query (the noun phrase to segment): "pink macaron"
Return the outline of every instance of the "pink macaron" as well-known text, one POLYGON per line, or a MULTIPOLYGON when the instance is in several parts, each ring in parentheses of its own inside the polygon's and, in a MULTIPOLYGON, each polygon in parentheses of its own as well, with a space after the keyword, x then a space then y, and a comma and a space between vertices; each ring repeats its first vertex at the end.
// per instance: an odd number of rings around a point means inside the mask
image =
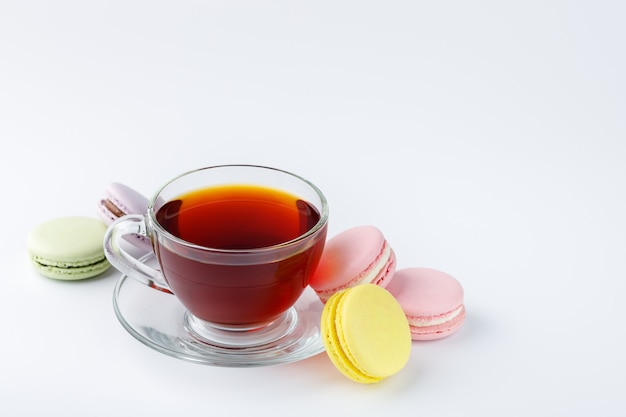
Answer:
POLYGON ((109 225, 119 218, 127 214, 145 214, 147 211, 148 199, 137 191, 123 184, 116 182, 111 182, 105 189, 105 193, 104 198, 99 201, 98 206, 98 213, 105 224, 109 225))
POLYGON ((452 334, 458 330, 465 321, 466 313, 464 303, 464 292, 460 283, 452 276, 444 272, 435 269, 414 267, 398 270, 386 288, 396 299, 402 307, 407 317, 410 327, 413 340, 433 340, 442 338, 452 334))
MULTIPOLYGON (((130 187, 121 183, 113 182, 108 184, 105 190, 104 197, 98 203, 98 213, 103 222, 108 226, 119 218, 129 214, 146 214, 149 201, 147 197, 130 187)), ((141 235, 135 235, 135 238, 128 238, 125 240, 142 249, 147 249, 151 247, 149 239, 141 235)))
POLYGON ((318 266, 309 283, 311 287, 324 303, 336 292, 357 285, 370 283, 385 287, 394 274, 396 266, 396 257, 393 250, 379 229, 369 225, 353 227, 338 234, 327 241, 318 266))

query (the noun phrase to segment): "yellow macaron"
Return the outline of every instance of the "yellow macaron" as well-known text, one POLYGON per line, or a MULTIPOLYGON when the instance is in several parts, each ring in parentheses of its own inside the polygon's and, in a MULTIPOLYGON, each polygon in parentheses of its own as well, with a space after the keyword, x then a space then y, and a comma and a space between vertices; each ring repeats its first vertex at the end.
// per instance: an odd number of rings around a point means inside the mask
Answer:
POLYGON ((328 356, 339 371, 354 381, 365 384, 374 383, 397 373, 407 364, 411 351, 412 343, 409 325, 401 306, 387 290, 374 284, 364 284, 335 293, 325 304, 321 318, 321 329, 322 337, 328 356))

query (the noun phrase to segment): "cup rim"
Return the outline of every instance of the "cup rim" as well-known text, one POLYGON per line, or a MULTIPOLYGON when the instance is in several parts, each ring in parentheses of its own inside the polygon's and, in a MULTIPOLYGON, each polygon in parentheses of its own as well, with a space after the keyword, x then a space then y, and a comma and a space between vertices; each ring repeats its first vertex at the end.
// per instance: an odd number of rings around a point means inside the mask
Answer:
POLYGON ((151 220, 152 227, 158 229, 160 234, 164 235, 170 240, 185 247, 209 252, 225 254, 257 254, 279 250, 292 246, 307 239, 318 232, 327 224, 329 215, 328 201, 320 189, 310 181, 294 173, 281 169, 268 166, 249 164, 223 164, 219 165, 211 165, 187 171, 176 176, 165 183, 157 190, 149 201, 148 208, 148 215, 151 220), (199 245, 180 238, 166 230, 157 220, 154 207, 162 191, 167 187, 179 179, 197 172, 223 168, 238 168, 254 168, 273 171, 288 175, 304 183, 308 186, 317 194, 320 199, 321 204, 320 217, 317 223, 305 233, 293 239, 274 245, 256 248, 240 249, 230 249, 216 248, 199 245))

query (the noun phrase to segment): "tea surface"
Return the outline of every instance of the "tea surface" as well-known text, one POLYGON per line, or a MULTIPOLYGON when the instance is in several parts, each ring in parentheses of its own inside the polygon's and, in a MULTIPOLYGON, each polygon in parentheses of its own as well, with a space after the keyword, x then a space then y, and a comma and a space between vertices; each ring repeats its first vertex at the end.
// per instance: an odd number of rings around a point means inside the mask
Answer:
POLYGON ((320 214, 312 205, 286 192, 264 187, 243 185, 211 187, 191 192, 165 204, 157 213, 157 220, 167 231, 184 240, 202 246, 219 249, 249 249, 273 246, 295 239, 310 230, 320 220, 320 214))

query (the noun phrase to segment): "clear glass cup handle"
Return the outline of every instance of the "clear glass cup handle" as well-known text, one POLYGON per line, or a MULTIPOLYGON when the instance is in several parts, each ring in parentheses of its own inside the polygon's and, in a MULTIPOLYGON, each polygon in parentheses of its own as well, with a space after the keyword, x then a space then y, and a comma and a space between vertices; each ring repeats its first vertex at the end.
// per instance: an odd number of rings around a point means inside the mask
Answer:
POLYGON ((171 294, 173 293, 167 284, 160 271, 145 264, 127 251, 120 243, 124 237, 133 234, 143 236, 149 239, 147 231, 145 215, 127 215, 118 219, 112 224, 108 228, 104 238, 104 248, 105 254, 110 263, 117 269, 128 276, 154 289, 171 294))

